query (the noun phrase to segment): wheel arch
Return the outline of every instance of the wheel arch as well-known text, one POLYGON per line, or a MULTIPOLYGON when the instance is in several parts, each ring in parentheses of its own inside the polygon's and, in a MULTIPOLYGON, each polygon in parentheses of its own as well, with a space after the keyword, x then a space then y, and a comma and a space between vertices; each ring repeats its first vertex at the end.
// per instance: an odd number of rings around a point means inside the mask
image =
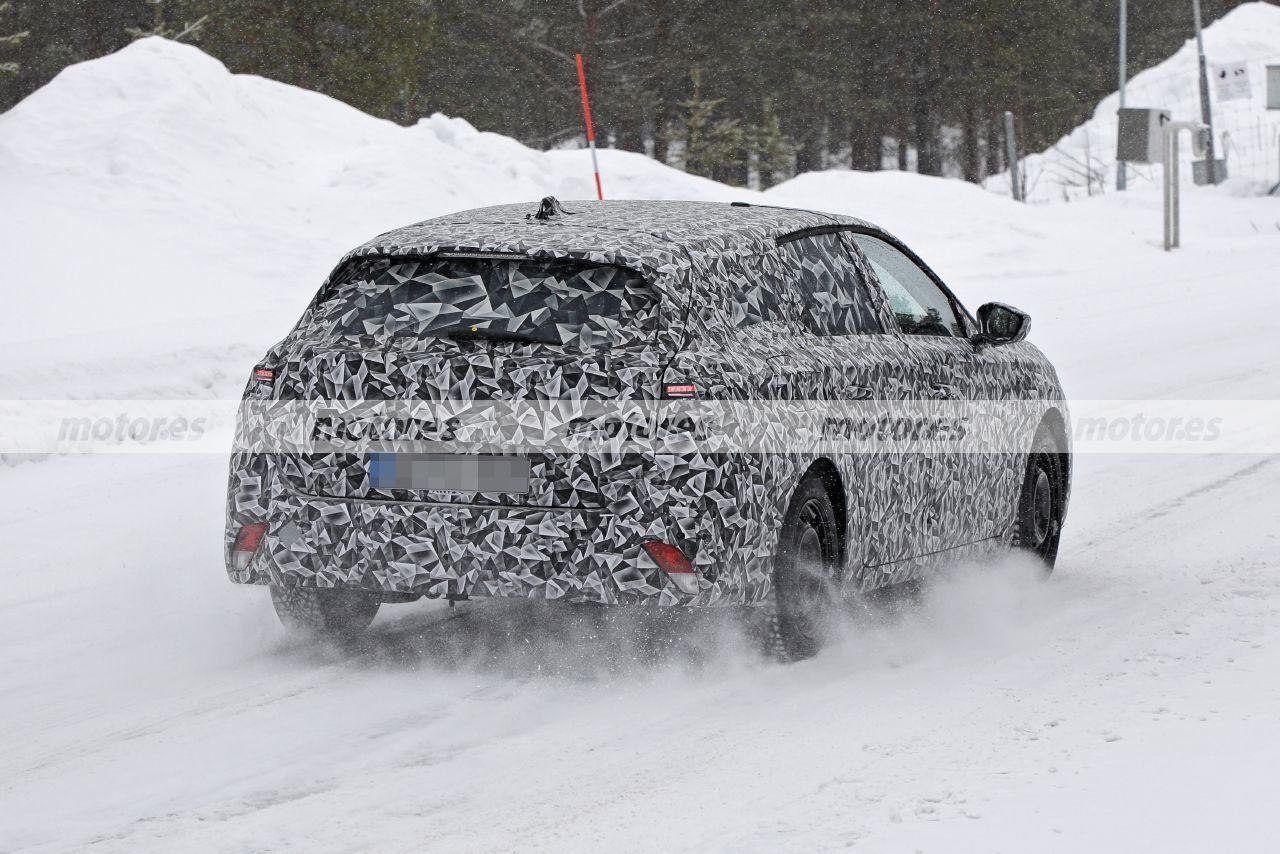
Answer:
POLYGON ((847 555, 849 527, 848 502, 843 479, 837 467, 829 458, 821 457, 812 463, 797 482, 797 487, 812 475, 818 477, 826 489, 836 515, 839 540, 838 545, 838 564, 843 572, 847 555))
POLYGON ((1064 517, 1069 501, 1072 473, 1072 458, 1069 434, 1067 428, 1065 419, 1060 409, 1056 407, 1050 407, 1045 413, 1037 429, 1037 433, 1046 432, 1051 436, 1057 449, 1062 480, 1060 485, 1062 492, 1064 517))

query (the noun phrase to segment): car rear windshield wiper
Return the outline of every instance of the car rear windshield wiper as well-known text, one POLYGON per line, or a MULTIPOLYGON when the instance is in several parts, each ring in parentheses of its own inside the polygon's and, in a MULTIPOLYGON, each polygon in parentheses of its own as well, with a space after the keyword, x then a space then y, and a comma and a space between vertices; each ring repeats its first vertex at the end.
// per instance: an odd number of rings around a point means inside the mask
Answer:
POLYGON ((473 327, 461 327, 441 332, 438 337, 443 337, 452 340, 482 340, 509 341, 525 343, 556 343, 543 338, 535 337, 528 334, 491 327, 473 327))

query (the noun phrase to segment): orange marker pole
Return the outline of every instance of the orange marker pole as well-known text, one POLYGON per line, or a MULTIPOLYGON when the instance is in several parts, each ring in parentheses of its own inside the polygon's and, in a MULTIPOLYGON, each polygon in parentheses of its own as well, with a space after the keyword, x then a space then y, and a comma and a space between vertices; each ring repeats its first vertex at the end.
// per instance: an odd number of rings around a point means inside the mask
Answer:
POLYGON ((582 55, 579 53, 575 55, 585 121, 588 144, 590 150, 598 199, 603 201, 603 195, 600 174, 598 166, 593 126, 591 116, 582 55))

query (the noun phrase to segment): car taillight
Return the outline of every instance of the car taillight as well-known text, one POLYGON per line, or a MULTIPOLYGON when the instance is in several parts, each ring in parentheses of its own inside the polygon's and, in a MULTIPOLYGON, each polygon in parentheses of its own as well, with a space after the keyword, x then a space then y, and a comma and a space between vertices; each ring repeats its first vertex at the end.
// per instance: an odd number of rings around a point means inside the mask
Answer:
POLYGON ((659 541, 650 541, 642 544, 642 548, 655 562, 658 566, 676 585, 683 592, 691 595, 697 593, 699 588, 697 576, 691 563, 681 550, 675 546, 659 541))
POLYGON ((664 397, 671 399, 682 399, 695 398, 697 395, 697 387, 689 383, 678 383, 674 384, 666 384, 664 390, 664 397))
POLYGON ((232 549, 234 566, 238 570, 245 570, 251 561, 265 533, 267 526, 265 522, 249 523, 241 528, 237 535, 232 549))

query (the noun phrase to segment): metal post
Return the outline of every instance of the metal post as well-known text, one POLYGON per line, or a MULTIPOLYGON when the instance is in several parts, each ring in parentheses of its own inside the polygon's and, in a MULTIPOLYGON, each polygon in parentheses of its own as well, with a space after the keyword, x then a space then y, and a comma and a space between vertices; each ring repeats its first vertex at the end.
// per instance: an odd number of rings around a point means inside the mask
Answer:
POLYGON ((1180 247, 1180 157, 1178 135, 1175 130, 1169 149, 1171 175, 1170 182, 1172 189, 1172 208, 1171 212, 1172 230, 1172 240, 1170 244, 1170 248, 1180 247))
MULTIPOLYGON (((1119 108, 1123 109, 1126 104, 1125 96, 1127 72, 1127 0, 1120 0, 1119 17, 1119 59, 1118 64, 1119 94, 1119 108)), ((1118 191, 1125 191, 1127 183, 1126 163, 1122 160, 1117 162, 1116 187, 1118 191)))
POLYGON ((579 53, 575 55, 588 144, 590 152, 598 200, 603 200, 602 186, 598 164, 593 126, 591 116, 582 55, 579 53))
POLYGON ((1203 153, 1200 136, 1207 136, 1207 126, 1196 122, 1168 122, 1163 126, 1164 142, 1163 164, 1164 180, 1163 194, 1164 236, 1163 244, 1166 251, 1180 246, 1180 178, 1179 135, 1181 131, 1190 131, 1193 135, 1193 154, 1198 155, 1203 153))
POLYGON ((1175 239, 1174 235, 1173 212, 1176 206, 1176 193, 1177 183, 1172 173, 1178 160, 1176 131, 1172 133, 1166 130, 1164 144, 1163 161, 1163 249, 1168 252, 1173 246, 1175 239))
POLYGON ((1218 184, 1218 178, 1214 140, 1206 57, 1204 51, 1201 25, 1200 0, 1193 0, 1194 23, 1198 54, 1201 109, 1203 123, 1209 127, 1209 137, 1205 154, 1206 162, 1206 174, 1210 184, 1218 184))
POLYGON ((1018 164, 1016 141, 1014 133, 1014 118, 1011 111, 1004 111, 1003 116, 1006 141, 1007 159, 1009 168, 1012 196, 1015 201, 1024 201, 1018 164))

